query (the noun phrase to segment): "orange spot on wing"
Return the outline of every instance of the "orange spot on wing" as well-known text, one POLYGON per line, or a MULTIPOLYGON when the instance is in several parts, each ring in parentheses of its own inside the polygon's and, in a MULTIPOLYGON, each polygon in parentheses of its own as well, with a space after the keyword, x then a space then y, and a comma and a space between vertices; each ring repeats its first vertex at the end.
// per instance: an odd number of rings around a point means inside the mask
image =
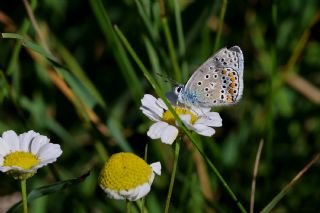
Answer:
POLYGON ((228 85, 232 88, 235 88, 235 83, 231 83, 228 85))

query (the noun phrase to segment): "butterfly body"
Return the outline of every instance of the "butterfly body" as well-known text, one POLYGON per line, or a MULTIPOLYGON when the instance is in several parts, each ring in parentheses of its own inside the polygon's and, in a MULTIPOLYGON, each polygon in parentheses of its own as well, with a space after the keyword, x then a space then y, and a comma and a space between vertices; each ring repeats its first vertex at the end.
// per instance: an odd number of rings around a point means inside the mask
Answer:
POLYGON ((222 105, 229 105, 237 103, 242 96, 243 88, 243 66, 244 61, 241 49, 238 46, 234 46, 228 49, 224 48, 221 49, 211 57, 195 71, 188 81, 185 85, 181 85, 175 88, 175 93, 177 96, 179 102, 188 106, 203 107, 210 107, 222 105))

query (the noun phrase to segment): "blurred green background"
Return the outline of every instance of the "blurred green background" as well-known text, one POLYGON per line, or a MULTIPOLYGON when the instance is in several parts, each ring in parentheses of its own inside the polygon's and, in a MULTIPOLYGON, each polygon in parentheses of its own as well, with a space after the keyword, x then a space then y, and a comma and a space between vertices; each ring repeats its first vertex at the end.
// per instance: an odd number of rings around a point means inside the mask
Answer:
MULTIPOLYGON (((219 112, 223 120, 223 125, 212 138, 201 137, 201 147, 216 166, 244 206, 249 210, 252 175, 255 158, 260 140, 265 140, 256 182, 255 213, 265 207, 274 197, 320 150, 320 6, 317 0, 301 1, 297 0, 261 1, 254 0, 214 1, 170 0, 165 2, 165 16, 161 17, 160 1, 138 0, 108 1, 96 0, 82 1, 30 0, 42 39, 31 23, 22 0, 0 1, 0 32, 5 33, 18 33, 39 46, 27 47, 29 43, 13 39, 0 39, 0 132, 12 129, 20 133, 32 129, 48 136, 52 142, 62 145, 63 154, 54 165, 55 170, 47 168, 39 170, 37 175, 28 181, 28 190, 59 181, 77 177, 91 170, 91 174, 82 184, 36 200, 30 204, 31 212, 124 212, 125 202, 108 199, 97 185, 97 178, 104 162, 111 154, 121 151, 129 151, 143 157, 145 144, 149 143, 148 162, 161 161, 163 174, 156 179, 151 191, 146 200, 146 206, 151 213, 163 212, 172 167, 173 147, 152 140, 145 135, 151 122, 139 111, 140 100, 145 93, 156 94, 139 68, 123 46, 114 31, 113 25, 118 25, 144 64, 157 80, 164 92, 169 92, 174 85, 156 73, 160 73, 175 81, 184 84, 194 70, 218 49, 223 47, 240 46, 244 55, 244 91, 242 100, 237 105, 212 109, 219 112), (177 63, 172 62, 163 22, 167 19, 177 63), (41 45, 56 62, 46 59, 44 55, 35 52, 41 45), (225 11, 223 23, 219 26, 222 7, 225 11), (221 25, 221 37, 217 36, 221 25)), ((217 178, 186 139, 182 146, 170 212, 238 212, 237 207, 217 178)), ((274 207, 273 212, 320 212, 320 166, 317 162, 302 177, 284 198, 274 207)), ((4 196, 9 196, 19 190, 19 183, 0 173, 0 205, 3 205, 4 196)))

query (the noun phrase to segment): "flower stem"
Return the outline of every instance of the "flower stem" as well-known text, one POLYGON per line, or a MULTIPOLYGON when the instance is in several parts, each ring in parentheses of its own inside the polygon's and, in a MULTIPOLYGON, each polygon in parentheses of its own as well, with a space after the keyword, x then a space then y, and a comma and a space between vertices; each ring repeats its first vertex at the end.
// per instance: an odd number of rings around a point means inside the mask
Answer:
POLYGON ((130 213, 131 207, 131 201, 130 201, 126 199, 126 213, 130 213))
POLYGON ((27 199, 26 186, 26 179, 22 179, 24 180, 21 180, 21 189, 23 204, 23 211, 24 213, 28 213, 27 199))
POLYGON ((170 204, 170 201, 172 193, 174 183, 176 172, 179 155, 180 147, 181 137, 179 140, 178 138, 176 142, 175 143, 175 155, 173 167, 169 188, 169 189, 166 202, 165 211, 163 212, 168 213, 170 204))

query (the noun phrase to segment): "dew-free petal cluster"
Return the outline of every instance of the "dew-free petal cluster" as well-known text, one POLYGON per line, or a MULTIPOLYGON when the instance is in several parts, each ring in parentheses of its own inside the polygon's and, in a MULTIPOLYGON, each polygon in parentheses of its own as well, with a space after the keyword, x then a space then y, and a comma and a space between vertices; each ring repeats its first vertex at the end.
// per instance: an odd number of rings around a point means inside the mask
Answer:
POLYGON ((149 192, 154 179, 154 174, 161 175, 161 164, 158 162, 148 165, 144 160, 132 153, 121 152, 113 155, 110 158, 105 164, 101 172, 99 179, 99 183, 100 187, 104 190, 109 197, 115 199, 127 199, 131 201, 137 200, 147 195, 149 192))
POLYGON ((0 171, 4 172, 8 172, 12 171, 23 174, 24 173, 31 173, 44 166, 55 161, 62 153, 60 145, 51 143, 49 138, 31 130, 21 134, 17 135, 14 131, 11 130, 4 132, 0 138, 0 171))

